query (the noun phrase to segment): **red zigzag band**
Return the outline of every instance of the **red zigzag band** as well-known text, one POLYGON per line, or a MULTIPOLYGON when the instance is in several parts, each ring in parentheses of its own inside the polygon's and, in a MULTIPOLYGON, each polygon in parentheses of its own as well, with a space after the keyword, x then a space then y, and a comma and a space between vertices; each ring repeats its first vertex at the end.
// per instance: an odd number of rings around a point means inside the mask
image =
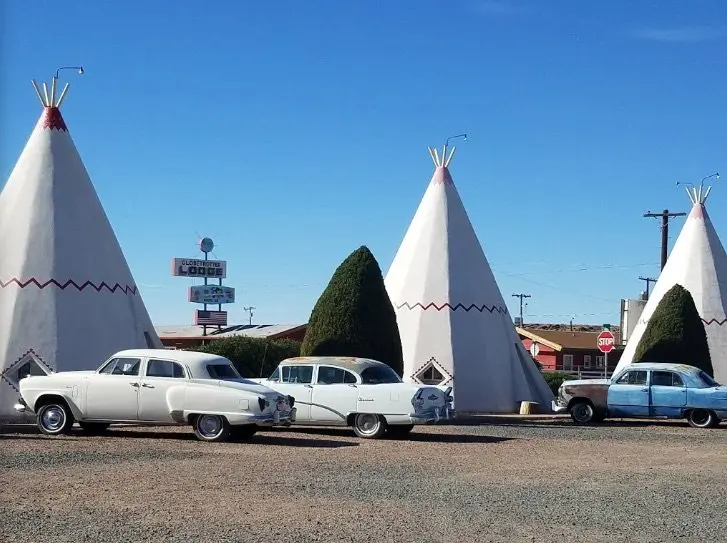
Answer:
POLYGON ((71 279, 62 284, 54 278, 42 283, 33 277, 22 283, 19 279, 14 277, 5 282, 0 279, 0 288, 5 288, 12 284, 16 284, 21 289, 33 284, 40 289, 43 289, 50 285, 54 285, 60 289, 64 290, 71 285, 79 291, 83 291, 86 287, 90 287, 100 293, 103 288, 114 294, 117 290, 126 294, 137 295, 137 287, 128 285, 123 286, 118 283, 111 286, 104 282, 97 285, 91 281, 87 281, 80 285, 71 279))
POLYGON ((701 320, 707 325, 710 325, 715 324, 719 326, 721 326, 727 323, 727 318, 720 321, 716 319, 713 318, 708 321, 704 319, 701 320))
POLYGON ((396 306, 397 309, 405 308, 411 310, 412 310, 418 307, 423 310, 427 310, 433 307, 437 312, 447 308, 454 311, 461 309, 467 312, 475 310, 481 313, 486 310, 490 313, 497 312, 502 314, 506 314, 508 313, 507 309, 497 306, 488 306, 484 304, 480 306, 473 304, 466 306, 461 303, 459 303, 453 306, 449 303, 445 303, 440 306, 432 302, 426 305, 418 302, 414 304, 409 304, 408 301, 396 306))

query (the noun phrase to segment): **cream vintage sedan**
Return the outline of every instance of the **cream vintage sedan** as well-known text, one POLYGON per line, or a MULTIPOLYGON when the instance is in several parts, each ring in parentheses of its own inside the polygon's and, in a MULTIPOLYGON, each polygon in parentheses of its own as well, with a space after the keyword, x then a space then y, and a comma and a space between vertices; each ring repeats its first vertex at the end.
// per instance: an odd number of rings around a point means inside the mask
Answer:
POLYGON ((406 436, 416 424, 444 423, 452 421, 456 416, 452 403, 451 388, 405 383, 391 367, 379 361, 364 358, 342 357, 297 357, 283 360, 268 378, 255 380, 283 394, 294 396, 297 410, 295 423, 300 425, 351 426, 356 435, 363 438, 379 438, 385 435, 406 436))
POLYGON ((88 433, 100 433, 113 423, 128 423, 158 425, 191 425, 197 438, 203 441, 224 441, 230 437, 249 438, 262 426, 290 425, 295 419, 294 399, 262 385, 242 378, 227 358, 206 353, 160 349, 138 349, 117 352, 94 371, 65 371, 43 376, 30 376, 19 380, 20 399, 14 408, 18 411, 35 413, 39 430, 48 436, 69 433, 75 421, 88 433))

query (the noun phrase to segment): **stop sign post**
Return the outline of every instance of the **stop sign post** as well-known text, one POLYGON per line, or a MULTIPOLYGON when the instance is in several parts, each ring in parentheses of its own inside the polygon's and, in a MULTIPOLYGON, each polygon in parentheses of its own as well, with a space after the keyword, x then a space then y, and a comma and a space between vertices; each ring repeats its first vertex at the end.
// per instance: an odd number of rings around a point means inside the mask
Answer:
POLYGON ((604 355, 604 376, 607 377, 608 361, 608 353, 612 351, 615 347, 615 337, 613 333, 607 329, 603 329, 599 334, 597 338, 597 344, 598 348, 604 355))

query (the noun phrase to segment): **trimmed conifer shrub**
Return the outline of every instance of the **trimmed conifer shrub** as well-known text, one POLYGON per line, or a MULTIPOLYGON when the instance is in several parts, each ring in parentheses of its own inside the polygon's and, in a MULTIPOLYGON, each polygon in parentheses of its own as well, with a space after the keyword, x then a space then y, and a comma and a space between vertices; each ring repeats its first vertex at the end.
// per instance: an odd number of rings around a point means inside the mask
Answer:
POLYGON ((713 376, 713 369, 704 325, 691 295, 683 286, 676 284, 664 296, 655 309, 636 349, 633 362, 682 363, 698 367, 713 376))
POLYGON ((374 256, 366 246, 361 246, 347 257, 334 272, 328 285, 313 308, 301 348, 301 356, 350 356, 370 358, 386 363, 401 376, 403 372, 402 346, 394 309, 385 287, 381 270, 374 256))

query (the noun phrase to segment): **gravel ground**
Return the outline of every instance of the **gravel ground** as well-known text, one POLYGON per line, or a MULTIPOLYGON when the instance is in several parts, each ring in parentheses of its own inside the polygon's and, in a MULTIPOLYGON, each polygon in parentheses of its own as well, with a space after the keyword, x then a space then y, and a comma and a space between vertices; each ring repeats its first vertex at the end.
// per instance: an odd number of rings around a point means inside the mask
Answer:
POLYGON ((409 440, 362 441, 343 429, 299 429, 262 432, 249 443, 210 444, 197 442, 187 428, 117 428, 102 437, 70 436, 51 439, 31 431, 4 430, 0 435, 0 540, 8 542, 249 542, 428 542, 459 541, 592 542, 727 541, 727 524, 723 521, 727 492, 727 427, 698 431, 682 424, 615 423, 593 427, 575 427, 567 420, 518 421, 494 417, 478 425, 416 428, 409 440))

